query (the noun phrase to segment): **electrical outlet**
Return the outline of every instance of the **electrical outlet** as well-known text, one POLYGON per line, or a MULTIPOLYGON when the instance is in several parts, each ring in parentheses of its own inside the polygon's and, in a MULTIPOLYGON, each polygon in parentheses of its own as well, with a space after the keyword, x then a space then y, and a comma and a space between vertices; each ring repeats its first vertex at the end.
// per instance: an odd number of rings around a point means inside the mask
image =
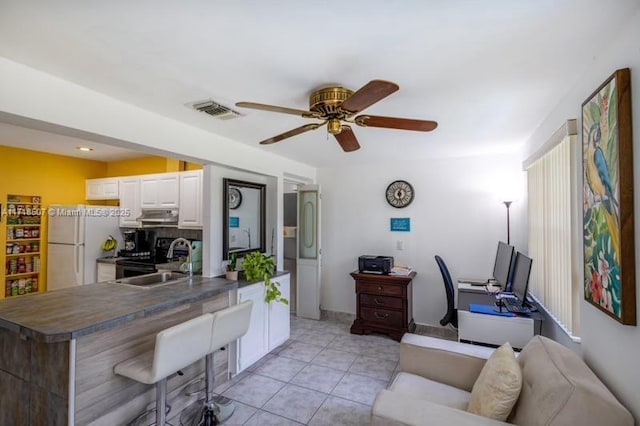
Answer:
POLYGON ((396 246, 397 250, 404 250, 404 242, 402 240, 398 240, 396 246))

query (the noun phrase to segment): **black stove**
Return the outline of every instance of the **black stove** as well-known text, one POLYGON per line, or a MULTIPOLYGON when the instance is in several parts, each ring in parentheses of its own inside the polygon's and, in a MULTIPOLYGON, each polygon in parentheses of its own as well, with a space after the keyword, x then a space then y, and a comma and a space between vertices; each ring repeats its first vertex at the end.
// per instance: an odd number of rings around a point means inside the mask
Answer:
POLYGON ((156 239, 153 252, 146 251, 144 252, 120 252, 118 256, 123 257, 116 261, 116 278, 121 278, 142 275, 157 272, 156 265, 166 263, 187 256, 189 249, 186 244, 180 242, 175 245, 173 259, 167 259, 167 253, 170 245, 175 238, 168 238, 160 237, 156 239))

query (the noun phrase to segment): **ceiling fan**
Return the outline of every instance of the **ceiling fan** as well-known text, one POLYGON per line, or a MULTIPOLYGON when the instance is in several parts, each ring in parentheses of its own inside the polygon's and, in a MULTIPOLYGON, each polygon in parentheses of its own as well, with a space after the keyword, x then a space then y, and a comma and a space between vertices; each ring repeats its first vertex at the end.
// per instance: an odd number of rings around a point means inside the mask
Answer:
POLYGON ((260 142, 263 145, 275 143, 283 140, 318 128, 326 124, 328 132, 332 134, 345 152, 357 151, 360 146, 351 126, 342 122, 355 124, 362 127, 374 127, 428 132, 433 130, 438 126, 435 121, 367 115, 356 115, 368 107, 399 90, 399 86, 392 82, 381 80, 373 80, 355 92, 340 86, 334 86, 322 88, 315 91, 310 95, 309 104, 309 111, 250 102, 238 102, 235 106, 296 115, 306 118, 322 120, 322 122, 306 124, 260 142))

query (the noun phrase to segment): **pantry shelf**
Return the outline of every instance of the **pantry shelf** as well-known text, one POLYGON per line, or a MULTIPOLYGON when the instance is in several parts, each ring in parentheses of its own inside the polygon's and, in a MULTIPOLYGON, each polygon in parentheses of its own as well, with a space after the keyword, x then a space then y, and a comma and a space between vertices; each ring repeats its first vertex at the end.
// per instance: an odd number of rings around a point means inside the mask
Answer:
POLYGON ((4 297, 18 296, 38 291, 40 282, 41 252, 41 219, 42 209, 40 196, 28 195, 17 195, 13 194, 7 196, 7 202, 5 211, 6 216, 5 230, 6 242, 6 250, 3 249, 5 269, 4 281, 5 285, 4 297))
POLYGON ((16 274, 6 275, 6 278, 19 278, 31 276, 40 274, 38 273, 40 272, 28 272, 24 273, 20 273, 16 274))
POLYGON ((12 254, 7 254, 6 257, 9 258, 17 257, 28 256, 40 255, 42 253, 38 252, 22 252, 24 253, 12 254))

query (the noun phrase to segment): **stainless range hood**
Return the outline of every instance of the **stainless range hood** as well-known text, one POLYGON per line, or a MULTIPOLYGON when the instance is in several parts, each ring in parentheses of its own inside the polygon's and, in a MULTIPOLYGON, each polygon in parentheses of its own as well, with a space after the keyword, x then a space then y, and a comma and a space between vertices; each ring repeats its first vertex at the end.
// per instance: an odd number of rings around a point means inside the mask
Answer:
POLYGON ((140 222, 142 226, 147 228, 154 227, 177 227, 178 223, 178 209, 142 209, 142 215, 135 220, 140 222))

